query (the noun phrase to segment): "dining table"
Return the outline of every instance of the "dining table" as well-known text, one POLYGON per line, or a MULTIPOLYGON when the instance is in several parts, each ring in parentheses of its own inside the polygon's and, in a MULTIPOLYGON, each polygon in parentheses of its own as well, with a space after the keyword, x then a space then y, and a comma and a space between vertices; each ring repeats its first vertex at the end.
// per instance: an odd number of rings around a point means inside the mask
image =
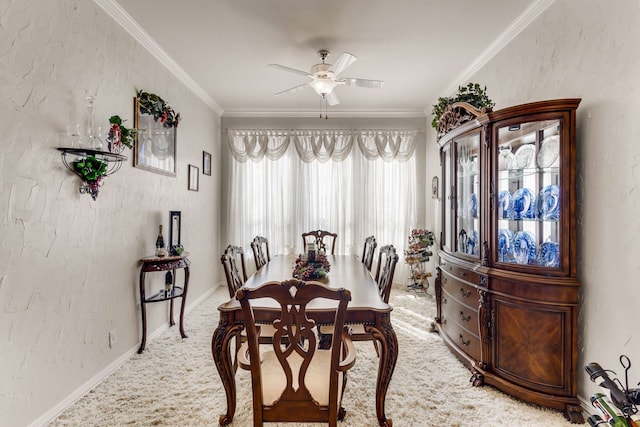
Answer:
MULTIPOLYGON (((351 255, 326 255, 330 265, 330 271, 320 282, 331 288, 344 288, 350 290, 352 298, 348 305, 345 324, 363 324, 365 330, 379 345, 379 357, 375 396, 376 417, 380 426, 392 427, 392 420, 385 416, 385 398, 398 356, 398 344, 397 337, 391 323, 391 306, 383 301, 378 292, 378 286, 371 274, 358 257, 351 255)), ((221 318, 212 338, 212 348, 213 358, 225 390, 227 406, 226 413, 220 415, 219 426, 226 426, 232 422, 235 414, 236 402, 235 366, 231 351, 231 343, 244 329, 242 312, 240 304, 235 297, 217 307, 221 318)), ((276 255, 245 282, 244 287, 255 288, 267 282, 291 280, 296 257, 292 255, 276 255)), ((319 325, 332 323, 336 303, 316 301, 307 307, 307 315, 319 325)), ((274 300, 260 299, 253 306, 256 322, 270 323, 277 319, 281 309, 274 300)))

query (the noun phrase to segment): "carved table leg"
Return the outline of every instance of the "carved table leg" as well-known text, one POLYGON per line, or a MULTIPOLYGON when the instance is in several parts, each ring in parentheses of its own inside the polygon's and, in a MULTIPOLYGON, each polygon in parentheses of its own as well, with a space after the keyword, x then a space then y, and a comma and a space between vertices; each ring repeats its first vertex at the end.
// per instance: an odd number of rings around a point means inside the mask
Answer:
POLYGON ((386 418, 384 406, 388 387, 394 370, 398 355, 398 343, 396 334, 392 327, 390 320, 390 313, 381 313, 377 316, 375 325, 365 326, 365 331, 371 334, 374 340, 378 341, 380 345, 380 353, 378 373, 376 388, 376 413, 380 427, 392 427, 392 420, 386 418))
MULTIPOLYGON (((179 327, 182 338, 188 338, 188 336, 185 332, 184 327, 184 315, 186 303, 188 287, 190 273, 188 265, 184 269, 184 282, 182 300, 180 311, 179 327)), ((176 275, 174 270, 174 284, 176 275)))
POLYGON ((230 317, 233 317, 227 312, 220 312, 220 322, 214 333, 212 340, 212 352, 215 363, 225 390, 227 402, 227 412, 219 417, 219 426, 226 426, 232 422, 235 412, 236 400, 235 370, 231 355, 230 344, 231 340, 240 333, 243 328, 243 325, 232 325, 230 317))
POLYGON ((145 272, 141 269, 139 281, 140 290, 139 288, 140 296, 141 311, 142 325, 142 336, 141 343, 137 352, 139 354, 141 354, 145 348, 146 344, 146 331, 147 327, 146 322, 146 312, 145 297, 146 299, 145 290, 145 272))

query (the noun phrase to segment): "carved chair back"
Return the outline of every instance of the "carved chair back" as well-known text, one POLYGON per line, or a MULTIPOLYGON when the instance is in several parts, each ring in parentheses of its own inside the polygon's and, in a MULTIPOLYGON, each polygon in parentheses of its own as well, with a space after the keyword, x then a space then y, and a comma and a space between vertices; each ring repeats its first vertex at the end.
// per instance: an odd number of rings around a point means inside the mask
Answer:
POLYGON ((362 257, 362 263, 366 266, 369 271, 371 271, 375 250, 377 246, 376 240, 374 236, 368 236, 365 240, 362 257))
POLYGON ((348 303, 351 299, 350 291, 343 289, 333 289, 316 282, 305 282, 293 279, 282 282, 268 282, 254 289, 243 288, 235 294, 240 303, 248 339, 239 352, 240 367, 251 371, 253 399, 254 426, 262 426, 264 422, 328 422, 330 426, 336 426, 338 418, 344 417, 344 411, 340 407, 346 372, 355 363, 355 350, 348 334, 348 328, 343 327, 348 303), (318 349, 318 333, 315 321, 307 316, 307 305, 318 298, 337 302, 334 320, 335 326, 331 349, 318 349), (269 298, 276 301, 281 308, 274 323, 273 348, 261 351, 258 344, 259 333, 251 301, 258 298, 269 298))
POLYGON ((377 269, 375 279, 377 283, 380 296, 384 302, 388 303, 391 289, 396 266, 399 258, 393 245, 385 245, 380 248, 379 253, 377 269))
POLYGON ((251 247, 253 252, 256 269, 257 271, 268 262, 271 260, 270 256, 268 240, 264 237, 260 236, 256 236, 251 243, 251 247))
POLYGON ((242 287, 247 280, 246 265, 245 266, 244 250, 240 247, 232 245, 229 245, 225 250, 221 258, 221 262, 224 268, 228 289, 231 299, 235 295, 236 291, 242 287))
POLYGON ((303 245, 303 252, 307 252, 307 244, 311 242, 315 243, 316 247, 318 251, 322 249, 328 254, 335 255, 335 247, 337 236, 338 234, 323 230, 316 230, 302 233, 303 245), (329 243, 331 249, 329 252, 328 248, 329 243))

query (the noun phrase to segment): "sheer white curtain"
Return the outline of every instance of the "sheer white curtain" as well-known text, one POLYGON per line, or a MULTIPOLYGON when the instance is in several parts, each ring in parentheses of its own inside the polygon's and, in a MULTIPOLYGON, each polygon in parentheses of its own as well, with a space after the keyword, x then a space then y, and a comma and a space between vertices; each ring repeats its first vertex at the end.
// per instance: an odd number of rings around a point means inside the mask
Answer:
POLYGON ((335 253, 360 255, 365 237, 375 235, 378 245, 393 244, 401 255, 411 228, 415 227, 417 212, 416 200, 417 188, 415 157, 415 132, 412 138, 391 138, 381 137, 380 133, 335 135, 292 132, 286 135, 280 132, 276 139, 252 139, 254 134, 229 133, 229 143, 232 153, 228 183, 229 205, 229 243, 244 246, 248 261, 252 259, 249 243, 256 235, 262 235, 269 240, 271 254, 302 252, 301 232, 322 229, 338 233, 335 253), (280 157, 267 154, 271 151, 281 153, 280 157), (255 153, 262 151, 263 155, 250 155, 251 150, 255 153), (396 156, 385 154, 395 150, 396 156))

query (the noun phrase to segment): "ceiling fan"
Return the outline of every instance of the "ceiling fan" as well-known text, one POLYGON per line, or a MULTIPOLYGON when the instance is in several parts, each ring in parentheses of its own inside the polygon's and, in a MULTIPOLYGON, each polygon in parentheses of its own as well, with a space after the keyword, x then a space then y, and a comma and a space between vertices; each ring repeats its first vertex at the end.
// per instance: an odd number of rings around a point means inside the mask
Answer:
POLYGON ((311 87, 331 106, 339 104, 339 99, 333 90, 337 85, 342 85, 371 88, 382 88, 384 81, 344 77, 339 76, 340 73, 357 60, 357 57, 349 53, 345 52, 338 58, 334 64, 324 63, 329 54, 329 50, 319 50, 318 54, 322 62, 312 66, 309 72, 296 69, 277 64, 269 64, 270 67, 306 76, 313 79, 306 83, 298 85, 275 94, 277 96, 282 94, 299 90, 309 86, 311 87))

